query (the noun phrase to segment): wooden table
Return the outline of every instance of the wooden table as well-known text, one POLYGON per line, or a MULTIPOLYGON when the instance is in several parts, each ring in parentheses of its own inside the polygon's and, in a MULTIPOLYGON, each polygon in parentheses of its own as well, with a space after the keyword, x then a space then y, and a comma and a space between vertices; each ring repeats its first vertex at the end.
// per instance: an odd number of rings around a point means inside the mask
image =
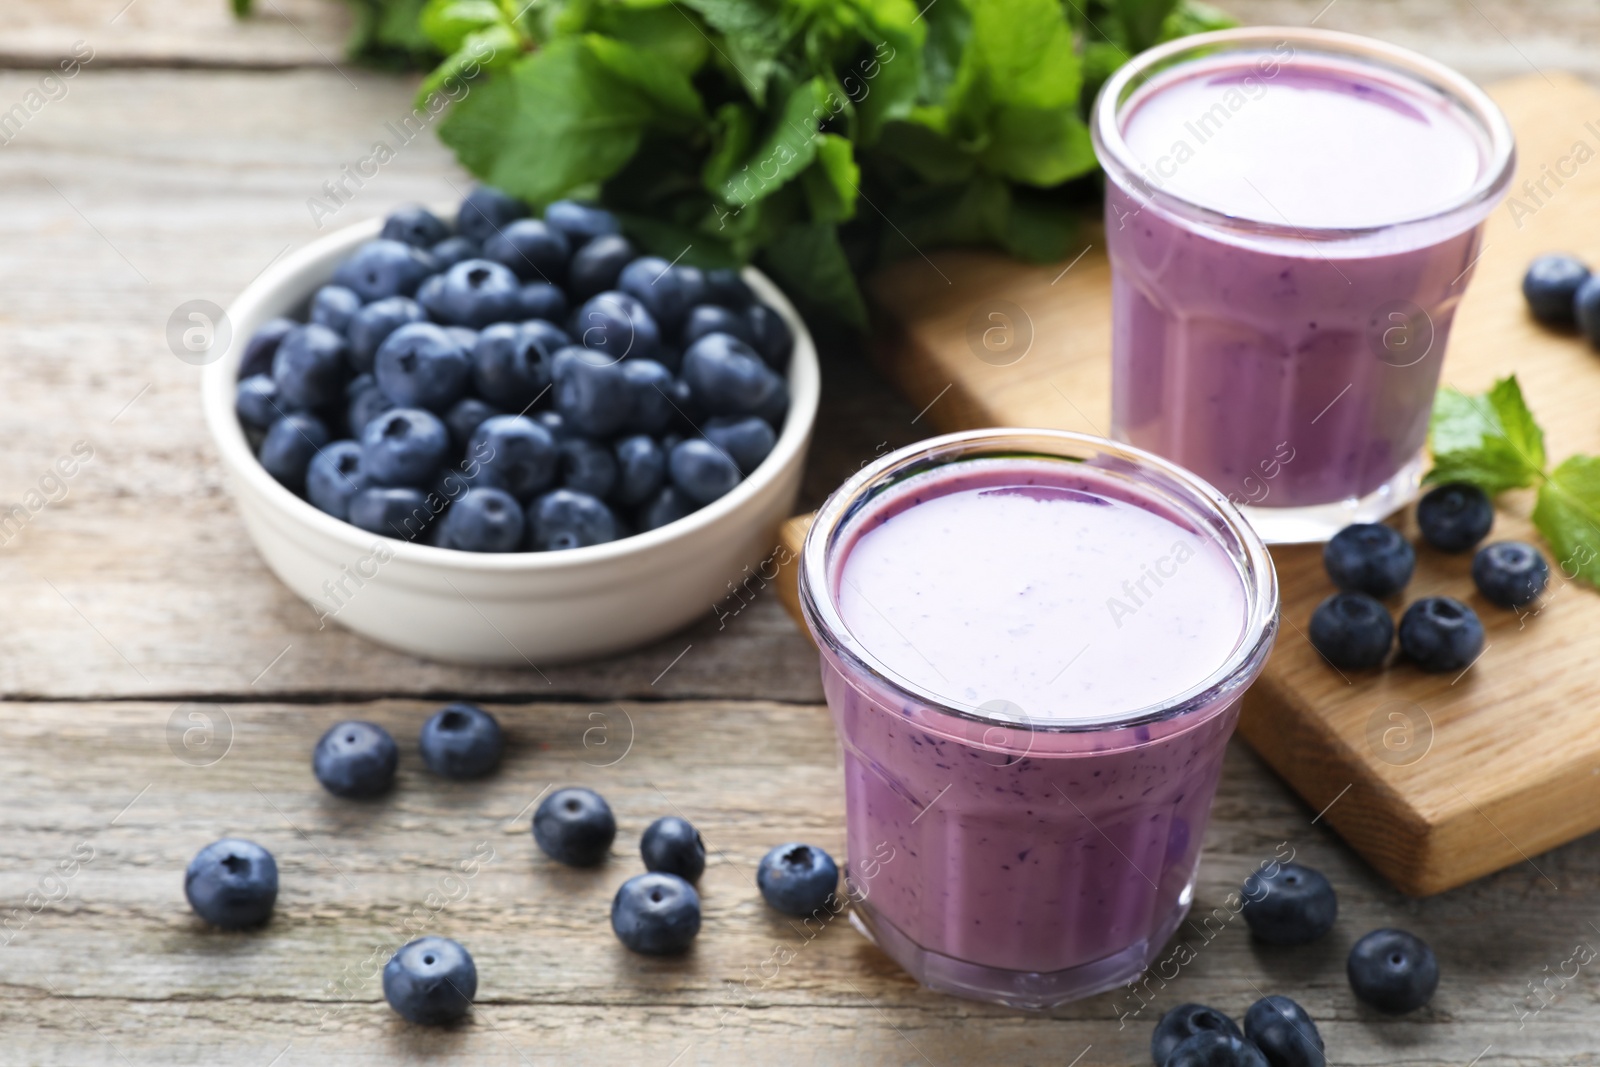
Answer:
MULTIPOLYGON (((326 0, 264 0, 259 21, 235 27, 218 0, 7 0, 0 38, 0 112, 21 101, 80 39, 95 58, 0 148, 0 504, 51 497, 0 549, 0 798, 0 1064, 289 1064, 346 1062, 615 1063, 1147 1064, 1148 1029, 1167 1006, 1200 999, 1237 1014, 1264 992, 1292 994, 1318 1018, 1334 1064, 1570 1064, 1600 1060, 1600 985, 1573 962, 1575 947, 1600 942, 1600 848, 1586 839, 1441 897, 1410 902, 1380 882, 1242 746, 1230 751, 1194 906, 1204 916, 1285 841, 1341 889, 1341 922, 1326 942, 1296 953, 1255 946, 1237 919, 1211 937, 1187 932, 1196 958, 1169 981, 1089 1000, 1039 1017, 926 994, 841 921, 812 938, 759 903, 752 870, 768 846, 799 838, 842 852, 839 764, 810 649, 770 595, 625 658, 537 673, 444 668, 383 651, 317 620, 263 569, 228 498, 198 415, 198 370, 173 357, 164 339, 168 315, 186 299, 227 302, 274 258, 318 235, 305 201, 409 108, 410 84, 349 66, 342 58, 343 11, 326 0), (649 819, 675 811, 695 821, 711 846, 703 933, 687 959, 651 962, 621 950, 605 921, 611 892, 638 867, 633 842, 649 819), (253 837, 278 855, 284 885, 273 925, 252 936, 209 932, 185 908, 180 872, 199 846, 226 833, 253 837), (389 1013, 372 973, 402 939, 424 930, 460 938, 480 965, 480 997, 470 1025, 422 1032, 389 1013), (1381 924, 1412 928, 1438 950, 1445 978, 1431 1008, 1400 1020, 1381 1019, 1354 1003, 1342 971, 1349 943, 1381 924), (512 738, 506 769, 486 785, 450 786, 422 773, 408 743, 426 713, 453 697, 480 699, 500 715, 512 738), (334 802, 310 778, 308 750, 327 724, 354 715, 388 724, 408 749, 395 795, 373 806, 334 802), (608 795, 622 823, 615 858, 597 873, 554 869, 528 836, 530 805, 551 784, 587 783, 608 795), (94 457, 63 484, 48 471, 81 440, 94 457)), ((1549 65, 1600 77, 1600 11, 1587 0, 1535 5, 1511 1, 1238 0, 1240 17, 1372 31, 1430 52, 1484 79, 1549 65)), ((867 457, 923 436, 916 412, 890 394, 857 355, 830 345, 823 411, 803 501, 811 506, 867 457)), ((370 217, 403 200, 447 198, 467 180, 438 145, 419 138, 331 222, 370 217)))

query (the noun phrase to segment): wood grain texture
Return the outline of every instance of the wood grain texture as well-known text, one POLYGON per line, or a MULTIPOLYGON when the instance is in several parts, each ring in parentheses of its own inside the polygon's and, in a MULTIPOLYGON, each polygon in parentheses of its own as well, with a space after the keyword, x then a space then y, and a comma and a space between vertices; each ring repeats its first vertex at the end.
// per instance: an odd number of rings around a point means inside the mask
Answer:
POLYGON ((1142 1065, 1155 1014, 1182 1000, 1203 1000, 1238 1014, 1263 992, 1291 991, 1316 1017, 1337 1065, 1465 1064, 1492 1042, 1527 1066, 1564 1064, 1589 1047, 1597 994, 1580 982, 1519 1029, 1514 1009, 1528 982, 1568 957, 1600 895, 1600 853, 1587 841, 1542 858, 1557 888, 1523 868, 1423 902, 1408 901, 1384 886, 1239 745, 1229 753, 1186 940, 1197 958, 1162 985, 1108 994, 1038 1017, 924 993, 841 920, 812 936, 759 903, 752 870, 767 847, 795 838, 842 850, 841 774, 825 708, 812 705, 742 702, 493 705, 510 742, 502 772, 479 784, 444 783, 421 769, 411 738, 433 705, 418 701, 211 707, 213 747, 184 747, 179 729, 195 723, 166 703, 105 704, 11 704, 0 724, 0 779, 9 784, 0 817, 0 900, 16 910, 0 915, 0 1023, 7 1064, 271 1064, 452 1061, 497 1063, 750 1063, 1029 1064, 1142 1065), (709 842, 704 931, 683 960, 647 960, 625 953, 608 932, 608 901, 621 881, 639 871, 636 836, 653 817, 678 812, 694 821, 709 842), (1202 925, 1253 867, 1285 848, 1328 873, 1342 891, 1338 928, 1311 950, 1272 950, 1252 943, 1238 918, 1202 925), (384 1007, 372 970, 400 942, 425 931, 458 938, 476 956, 480 1002, 466 1025, 439 1033, 406 1026, 384 1007), (199 847, 223 834, 251 837, 275 852, 283 884, 273 922, 258 933, 218 934, 194 919, 182 899, 181 870, 199 847), (1445 978, 1432 1007, 1405 1019, 1383 1019, 1355 1004, 1343 977, 1344 952, 1358 934, 1381 924, 1406 925, 1437 947, 1445 978), (308 750, 324 728, 351 716, 385 724, 404 746, 396 792, 375 803, 342 802, 321 792, 309 773, 308 750), (618 812, 620 831, 609 862, 594 872, 563 869, 539 855, 528 832, 532 802, 550 785, 597 787, 618 812))
MULTIPOLYGON (((1239 731, 1318 809, 1342 797, 1327 817, 1383 873, 1406 891, 1423 895, 1449 888, 1600 827, 1600 730, 1594 726, 1593 705, 1600 683, 1600 597, 1556 578, 1540 612, 1524 615, 1495 608, 1476 594, 1470 579, 1470 558, 1421 549, 1416 577, 1393 609, 1416 597, 1446 593, 1474 605, 1487 627, 1486 651, 1461 677, 1430 676, 1407 666, 1346 678, 1320 658, 1304 635, 1313 606, 1331 591, 1315 546, 1275 550, 1283 592, 1283 625, 1274 656, 1247 700, 1239 731)), ((942 429, 995 425, 1049 426, 1104 434, 1109 420, 1109 268, 1099 233, 1086 233, 1081 259, 1037 268, 974 252, 907 260, 878 279, 873 296, 885 313, 880 349, 889 372, 942 429), (982 340, 997 311, 1014 332, 982 340)), ((1600 94, 1572 77, 1530 75, 1492 88, 1519 137, 1519 173, 1511 196, 1490 218, 1474 280, 1458 312, 1443 382, 1473 392, 1514 370, 1546 433, 1550 456, 1600 452, 1600 364, 1582 342, 1534 325, 1522 305, 1519 277, 1531 257, 1556 248, 1600 259, 1600 168, 1573 164, 1577 143, 1600 148, 1600 94), (1574 174, 1535 199, 1520 188, 1565 158, 1574 174)), ((1513 496, 1491 537, 1537 540, 1526 517, 1532 501, 1513 496)))

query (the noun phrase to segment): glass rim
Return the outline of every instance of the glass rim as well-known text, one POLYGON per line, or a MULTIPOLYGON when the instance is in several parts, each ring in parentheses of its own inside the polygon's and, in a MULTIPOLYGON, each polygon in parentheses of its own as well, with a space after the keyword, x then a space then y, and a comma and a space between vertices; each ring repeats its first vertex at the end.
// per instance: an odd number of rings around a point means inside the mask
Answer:
MULTIPOLYGON (((797 579, 803 616, 824 654, 835 655, 899 697, 944 716, 981 724, 1041 733, 1107 733, 1169 720, 1239 695, 1257 677, 1276 636, 1279 601, 1278 579, 1269 549, 1245 517, 1223 494, 1197 475, 1148 451, 1092 435, 1060 430, 1001 427, 940 435, 896 450, 867 465, 838 487, 817 511, 801 549, 797 579), (1134 469, 1159 475, 1180 488, 1200 513, 1194 517, 1222 523, 1238 550, 1223 547, 1238 571, 1246 602, 1240 638, 1228 657, 1206 677, 1163 701, 1092 719, 1065 719, 985 713, 921 686, 896 672, 864 646, 845 623, 832 590, 831 555, 838 538, 879 492, 898 483, 897 475, 933 470, 918 466, 946 453, 948 463, 985 457, 1080 461, 1106 455, 1128 462, 1134 469)), ((1144 477, 1133 484, 1151 486, 1155 480, 1144 477)))
POLYGON ((1376 233, 1436 225, 1459 215, 1489 210, 1511 184, 1516 164, 1515 139, 1503 113, 1484 91, 1456 70, 1412 50, 1361 35, 1321 29, 1267 26, 1241 27, 1186 36, 1149 48, 1130 59, 1103 84, 1091 108, 1090 131, 1095 153, 1108 177, 1136 198, 1186 218, 1198 219, 1220 229, 1298 241, 1362 238, 1376 233), (1213 209, 1138 179, 1140 162, 1126 142, 1119 123, 1120 112, 1141 78, 1220 49, 1281 42, 1304 45, 1309 52, 1370 61, 1451 97, 1477 123, 1486 138, 1489 155, 1482 175, 1458 200, 1432 213, 1356 227, 1329 227, 1250 219, 1213 209))

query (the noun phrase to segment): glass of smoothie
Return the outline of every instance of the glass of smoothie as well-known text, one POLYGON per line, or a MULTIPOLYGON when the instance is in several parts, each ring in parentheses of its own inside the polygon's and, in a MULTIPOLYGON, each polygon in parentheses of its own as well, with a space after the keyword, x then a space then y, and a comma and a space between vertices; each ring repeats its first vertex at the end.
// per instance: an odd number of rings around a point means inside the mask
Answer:
POLYGON ((938 990, 1019 1007, 1043 1008, 1116 987, 1144 971, 1187 913, 1209 811, 1241 696, 1261 670, 1276 635, 1277 583, 1266 545, 1224 495, 1189 472, 1143 450, 1062 431, 998 429, 940 436, 888 455, 855 474, 820 509, 802 551, 799 578, 805 617, 820 649, 824 687, 842 744, 847 816, 847 880, 854 924, 919 981, 938 990))
POLYGON ((1509 184, 1514 167, 1513 135, 1498 108, 1464 77, 1415 53, 1362 37, 1307 29, 1247 28, 1192 36, 1144 51, 1108 80, 1095 104, 1090 127, 1106 181, 1106 238, 1113 279, 1113 437, 1148 449, 1191 469, 1229 496, 1269 542, 1320 541, 1350 522, 1378 520, 1409 501, 1418 489, 1427 426, 1452 320, 1481 250, 1482 223, 1509 184))

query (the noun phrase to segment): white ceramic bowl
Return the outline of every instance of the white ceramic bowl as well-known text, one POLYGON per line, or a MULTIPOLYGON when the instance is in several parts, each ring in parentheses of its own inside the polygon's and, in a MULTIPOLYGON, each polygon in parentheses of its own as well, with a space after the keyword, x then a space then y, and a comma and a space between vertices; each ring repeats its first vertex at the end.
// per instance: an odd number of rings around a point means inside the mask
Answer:
POLYGON ((473 664, 535 666, 608 654, 649 642, 712 612, 715 605, 774 549, 777 526, 793 511, 819 398, 819 372, 814 342, 792 306, 769 280, 751 268, 743 276, 759 298, 782 314, 796 338, 789 372, 790 412, 771 455, 730 493, 678 522, 608 544, 558 552, 495 554, 454 551, 377 536, 334 518, 279 485, 256 461, 234 412, 235 378, 245 340, 269 318, 284 315, 301 318, 312 294, 356 246, 378 234, 380 219, 330 233, 269 268, 227 309, 234 341, 223 355, 205 368, 202 385, 205 416, 250 535, 269 568, 319 616, 385 645, 427 658, 473 664))

